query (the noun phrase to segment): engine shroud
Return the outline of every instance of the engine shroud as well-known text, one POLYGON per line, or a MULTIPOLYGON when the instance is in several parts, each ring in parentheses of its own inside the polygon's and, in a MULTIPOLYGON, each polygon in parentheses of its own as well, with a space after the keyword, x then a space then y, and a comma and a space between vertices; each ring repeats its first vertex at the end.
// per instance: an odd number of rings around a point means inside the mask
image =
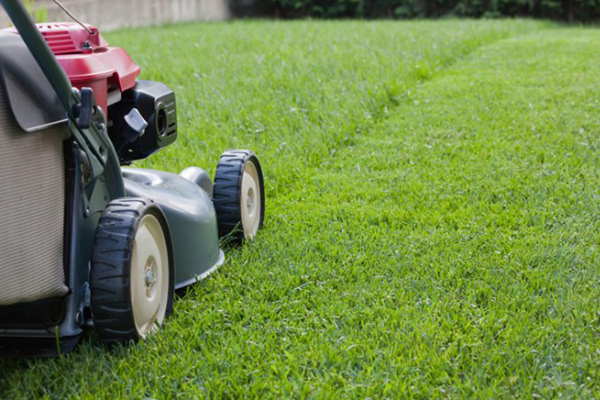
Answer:
MULTIPOLYGON (((79 89, 89 87, 93 89, 96 102, 106 114, 108 106, 117 102, 121 99, 121 93, 135 86, 136 79, 140 73, 140 67, 134 63, 126 51, 120 48, 109 46, 96 27, 88 26, 89 32, 77 23, 43 23, 36 26, 46 41, 69 78, 73 86, 79 89)), ((2 30, 18 35, 16 28, 9 28, 2 30)))

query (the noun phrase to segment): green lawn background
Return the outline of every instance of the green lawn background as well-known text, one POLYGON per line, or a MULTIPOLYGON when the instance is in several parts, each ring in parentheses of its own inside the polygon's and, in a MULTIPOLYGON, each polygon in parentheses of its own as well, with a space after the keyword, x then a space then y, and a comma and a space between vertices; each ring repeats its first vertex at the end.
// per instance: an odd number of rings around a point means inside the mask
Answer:
POLYGON ((174 314, 161 332, 145 342, 108 350, 90 333, 74 352, 58 360, 0 361, 0 393, 2 398, 63 397, 145 398, 236 397, 352 398, 377 397, 597 397, 600 354, 598 296, 598 99, 600 31, 590 28, 567 28, 534 21, 446 21, 404 22, 247 22, 195 24, 119 31, 106 36, 112 44, 124 47, 143 68, 143 78, 166 82, 178 95, 180 138, 176 144, 138 165, 176 172, 193 163, 213 172, 220 153, 227 148, 252 148, 260 156, 266 176, 267 216, 264 229, 254 242, 227 251, 228 263, 177 301, 174 314))

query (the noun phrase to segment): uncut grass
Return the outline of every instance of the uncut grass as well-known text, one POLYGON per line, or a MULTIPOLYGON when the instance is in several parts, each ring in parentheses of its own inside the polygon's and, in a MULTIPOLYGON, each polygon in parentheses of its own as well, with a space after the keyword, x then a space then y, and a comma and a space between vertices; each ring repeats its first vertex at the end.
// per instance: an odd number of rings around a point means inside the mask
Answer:
POLYGON ((422 396, 595 395, 598 366, 597 233, 597 105, 597 30, 555 29, 495 42, 545 26, 531 23, 451 21, 407 24, 379 23, 258 23, 173 27, 113 34, 112 41, 132 41, 134 59, 153 66, 146 77, 165 80, 179 91, 181 142, 144 164, 176 171, 189 163, 210 167, 224 147, 253 147, 261 155, 269 182, 268 223, 256 242, 229 251, 230 263, 177 302, 175 314, 164 330, 145 343, 108 351, 90 338, 72 354, 60 360, 0 364, 5 379, 0 388, 9 397, 88 395, 108 397, 231 396, 363 397, 408 394, 422 396), (158 65, 159 47, 135 45, 136 35, 177 37, 189 46, 198 29, 204 29, 202 52, 203 72, 211 74, 212 90, 199 83, 185 84, 184 74, 158 65), (328 48, 331 37, 346 40, 336 68, 330 51, 315 51, 310 62, 301 46, 328 48), (266 58, 284 60, 303 79, 291 79, 279 64, 249 67, 251 55, 264 53, 266 58), (437 50, 427 56, 431 73, 420 73, 416 58, 437 39, 437 50), (289 111, 290 86, 308 106, 302 115, 289 111), (262 90, 229 72, 247 68, 264 84, 262 90), (219 40, 247 41, 234 56, 219 40), (282 72, 289 87, 267 77, 282 72), (267 129, 258 133, 252 128, 257 120, 267 129), (356 44, 375 31, 367 46, 356 44), (399 60, 388 60, 398 53, 412 55, 399 60), (380 54, 377 65, 367 60, 380 54))

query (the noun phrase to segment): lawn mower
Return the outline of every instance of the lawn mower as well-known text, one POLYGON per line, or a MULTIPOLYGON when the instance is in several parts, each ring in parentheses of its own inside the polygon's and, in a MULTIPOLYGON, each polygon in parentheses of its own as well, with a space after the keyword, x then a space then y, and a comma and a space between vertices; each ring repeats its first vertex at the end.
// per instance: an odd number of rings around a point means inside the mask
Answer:
POLYGON ((93 327, 100 340, 110 343, 136 341, 155 331, 172 311, 175 291, 209 275, 225 261, 219 238, 237 241, 253 238, 263 223, 265 202, 263 175, 257 155, 247 150, 229 150, 221 155, 213 182, 205 170, 190 166, 179 174, 125 167, 176 141, 178 128, 175 95, 165 84, 138 79, 140 69, 123 49, 109 46, 96 28, 79 22, 35 24, 20 0, 0 0, 15 27, 0 31, 0 255, 0 353, 12 355, 54 355, 71 350, 86 327, 93 327))

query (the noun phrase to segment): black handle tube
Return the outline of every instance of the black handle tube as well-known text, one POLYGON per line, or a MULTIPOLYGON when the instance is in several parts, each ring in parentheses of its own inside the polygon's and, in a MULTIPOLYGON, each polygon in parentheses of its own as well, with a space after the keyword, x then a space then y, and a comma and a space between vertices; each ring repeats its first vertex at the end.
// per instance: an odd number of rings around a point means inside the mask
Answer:
POLYGON ((72 87, 66 73, 58 63, 50 48, 36 26, 33 20, 20 0, 0 0, 0 2, 15 26, 51 85, 57 94, 61 102, 69 115, 71 115, 72 105, 75 101, 72 94, 72 87))

